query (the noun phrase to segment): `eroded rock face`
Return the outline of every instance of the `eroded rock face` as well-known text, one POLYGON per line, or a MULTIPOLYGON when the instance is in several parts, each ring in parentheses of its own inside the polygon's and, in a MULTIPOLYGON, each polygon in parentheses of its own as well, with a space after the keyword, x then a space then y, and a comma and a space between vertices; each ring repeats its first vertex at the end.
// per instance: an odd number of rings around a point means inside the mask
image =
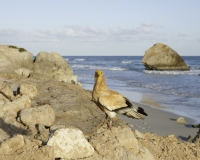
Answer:
POLYGON ((9 73, 14 73, 16 69, 23 68, 31 69, 33 65, 33 57, 32 53, 26 51, 25 49, 17 47, 18 46, 6 45, 0 45, 0 72, 9 73))
POLYGON ((82 131, 79 130, 74 128, 63 128, 55 131, 53 135, 48 142, 47 145, 52 146, 54 149, 55 154, 55 158, 60 158, 73 159, 89 157, 89 156, 93 155, 94 151, 94 149, 88 142, 83 135, 82 131))
POLYGON ((67 63, 66 60, 57 53, 54 52, 50 53, 44 52, 40 52, 37 56, 35 60, 33 71, 31 74, 31 77, 38 78, 50 79, 62 82, 66 82, 70 83, 77 84, 77 77, 74 75, 72 70, 67 63))
POLYGON ((143 65, 149 70, 189 70, 189 68, 185 63, 183 59, 179 56, 179 54, 168 46, 164 44, 160 43, 156 43, 158 44, 154 44, 151 48, 146 51, 145 50, 145 54, 142 60, 143 65))
POLYGON ((33 57, 32 53, 26 51, 26 49, 17 47, 18 46, 6 45, 0 45, 0 74, 5 77, 9 79, 12 78, 28 78, 32 77, 38 79, 55 80, 53 81, 65 82, 75 84, 79 84, 77 81, 77 76, 72 74, 74 73, 73 72, 71 68, 67 63, 65 59, 57 53, 54 52, 50 53, 44 52, 40 52, 36 57, 34 61, 33 62, 33 57))

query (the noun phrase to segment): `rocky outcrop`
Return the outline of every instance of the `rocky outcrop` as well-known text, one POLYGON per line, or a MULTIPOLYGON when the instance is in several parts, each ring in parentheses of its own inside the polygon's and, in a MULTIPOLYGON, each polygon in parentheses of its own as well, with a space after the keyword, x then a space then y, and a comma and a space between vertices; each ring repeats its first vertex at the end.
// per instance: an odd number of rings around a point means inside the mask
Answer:
POLYGON ((37 78, 50 79, 57 81, 70 83, 75 84, 77 83, 77 77, 74 75, 72 70, 68 65, 65 59, 59 55, 60 54, 54 52, 50 53, 44 52, 40 52, 36 57, 34 64, 33 71, 31 74, 31 77, 37 78))
POLYGON ((94 151, 94 149, 88 142, 85 138, 82 132, 82 131, 79 130, 74 128, 63 128, 55 131, 50 139, 47 144, 48 145, 54 147, 55 157, 56 158, 75 159, 88 157, 93 155, 94 151))
POLYGON ((161 137, 151 133, 141 133, 136 130, 131 130, 119 117, 114 121, 112 129, 110 130, 105 127, 100 125, 105 117, 104 113, 91 101, 91 92, 83 89, 77 85, 67 83, 63 83, 49 80, 45 81, 30 79, 24 79, 20 81, 17 79, 10 79, 6 81, 7 88, 11 89, 19 87, 19 91, 20 91, 21 84, 28 84, 38 89, 39 95, 35 96, 31 99, 26 95, 22 94, 27 92, 17 92, 13 99, 10 100, 0 93, 0 160, 24 159, 25 156, 27 159, 42 160, 54 160, 59 156, 62 156, 60 153, 55 150, 59 150, 65 147, 63 153, 68 151, 66 148, 70 149, 70 154, 64 156, 71 156, 71 159, 77 159, 79 155, 83 160, 106 160, 115 159, 130 160, 173 159, 199 159, 199 135, 194 139, 194 143, 180 142, 173 134, 166 137, 161 137), (79 150, 83 153, 77 153, 77 148, 84 146, 83 143, 89 145, 91 150, 79 150), (52 112, 45 111, 45 107, 43 108, 45 112, 40 114, 43 110, 39 110, 41 106, 48 106, 52 112), (54 136, 55 136, 54 142, 60 145, 49 145, 54 136), (53 122, 50 116, 55 114, 55 121, 53 122), (58 138, 59 132, 64 130, 68 130, 60 133, 62 137, 58 138), (23 120, 22 115, 26 117, 24 123, 23 120), (47 123, 49 116, 51 123, 47 123), (40 119, 43 118, 46 117, 44 121, 40 119), (69 146, 69 142, 74 141, 69 146), (27 110, 29 112, 22 112, 27 110), (64 143, 66 140, 67 144, 64 143))
POLYGON ((164 44, 160 43, 156 43, 158 44, 154 44, 151 48, 146 51, 144 57, 142 58, 142 62, 144 66, 145 66, 147 70, 189 70, 189 68, 184 61, 179 55, 179 54, 168 46, 164 44))
POLYGON ((16 47, 17 46, 7 45, 0 45, 0 72, 7 73, 16 73, 14 72, 21 68, 26 68, 31 70, 33 66, 33 57, 32 53, 26 51, 25 49, 16 47))
POLYGON ((65 82, 75 84, 79 84, 77 81, 77 76, 73 74, 73 72, 71 68, 67 63, 65 59, 57 53, 51 52, 53 53, 41 52, 36 56, 35 60, 33 60, 33 56, 32 53, 28 52, 23 48, 20 48, 16 46, 8 45, 0 45, 0 74, 5 77, 8 78, 20 78, 24 77, 26 78, 30 77, 38 79, 44 79, 48 80, 48 79, 56 81, 65 82))

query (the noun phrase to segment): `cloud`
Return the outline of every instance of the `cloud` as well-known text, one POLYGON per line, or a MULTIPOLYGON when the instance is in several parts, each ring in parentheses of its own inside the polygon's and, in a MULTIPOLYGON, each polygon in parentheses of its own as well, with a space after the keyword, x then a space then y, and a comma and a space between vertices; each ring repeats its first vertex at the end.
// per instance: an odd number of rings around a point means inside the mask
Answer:
POLYGON ((153 27, 154 25, 155 24, 147 23, 142 23, 141 26, 144 27, 153 27))
POLYGON ((179 31, 178 36, 180 37, 184 37, 188 36, 188 33, 183 31, 179 31))
POLYGON ((84 27, 80 26, 67 25, 60 29, 38 29, 29 31, 25 31, 17 29, 0 29, 0 42, 14 42, 12 41, 19 42, 55 42, 68 41, 72 42, 76 41, 81 42, 115 42, 140 41, 144 38, 148 40, 152 37, 156 38, 157 37, 162 39, 163 34, 161 34, 155 28, 154 30, 155 26, 154 24, 145 24, 145 23, 137 27, 128 28, 125 26, 121 26, 123 25, 113 28, 100 28, 92 26, 88 26, 84 27))
POLYGON ((143 27, 154 28, 164 28, 164 26, 160 24, 146 23, 141 23, 142 28, 143 27))

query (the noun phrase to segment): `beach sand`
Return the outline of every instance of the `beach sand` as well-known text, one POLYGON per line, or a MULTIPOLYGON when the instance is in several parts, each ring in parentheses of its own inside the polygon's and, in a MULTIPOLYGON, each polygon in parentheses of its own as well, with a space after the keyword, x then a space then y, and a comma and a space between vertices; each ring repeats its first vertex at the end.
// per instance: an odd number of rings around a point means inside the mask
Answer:
POLYGON ((186 124, 182 124, 177 122, 176 121, 177 118, 181 116, 174 114, 157 109, 152 108, 149 106, 140 104, 136 104, 139 106, 143 108, 148 115, 144 120, 137 120, 129 118, 125 116, 121 115, 120 116, 129 126, 130 128, 135 129, 136 129, 141 132, 151 132, 155 133, 160 136, 166 136, 172 134, 173 134, 178 138, 182 139, 183 140, 187 140, 188 136, 190 135, 194 137, 197 134, 198 130, 197 128, 192 128, 191 124, 192 125, 194 121, 192 119, 185 117, 184 118, 187 123, 186 124))
MULTIPOLYGON (((140 93, 131 91, 115 90, 118 92, 122 94, 134 103, 139 106, 143 108, 148 115, 144 120, 140 120, 132 119, 122 115, 120 115, 121 119, 122 119, 127 123, 130 128, 135 129, 136 129, 141 132, 152 132, 160 136, 166 136, 172 134, 173 134, 178 138, 182 139, 183 140, 187 140, 188 136, 190 135, 194 137, 197 133, 198 132, 198 128, 192 128, 192 123, 193 125, 195 121, 191 118, 185 117, 184 118, 187 123, 185 124, 180 123, 176 122, 177 118, 182 117, 184 117, 183 116, 171 113, 164 110, 165 106, 163 106, 157 103, 158 102, 151 101, 151 97, 147 97, 147 95, 143 95, 140 93), (140 103, 141 101, 147 103, 147 105, 145 104, 140 103)), ((84 85, 84 88, 87 89, 92 90, 93 86, 91 85, 84 85)))

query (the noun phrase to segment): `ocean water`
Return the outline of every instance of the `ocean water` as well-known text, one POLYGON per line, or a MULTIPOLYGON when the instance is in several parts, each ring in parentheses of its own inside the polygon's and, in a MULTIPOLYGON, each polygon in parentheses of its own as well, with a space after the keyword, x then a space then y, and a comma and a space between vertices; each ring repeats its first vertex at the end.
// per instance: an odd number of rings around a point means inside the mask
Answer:
POLYGON ((141 95, 140 98, 136 97, 135 101, 142 103, 149 103, 153 107, 158 107, 163 110, 174 113, 194 119, 196 123, 200 123, 200 56, 184 56, 182 57, 191 70, 189 71, 151 71, 145 70, 145 68, 141 62, 142 56, 63 56, 74 71, 74 74, 78 76, 78 81, 82 83, 85 86, 89 85, 90 86, 94 86, 94 74, 95 70, 100 69, 104 72, 106 79, 107 84, 111 90, 112 89, 126 91, 127 91, 141 95))

